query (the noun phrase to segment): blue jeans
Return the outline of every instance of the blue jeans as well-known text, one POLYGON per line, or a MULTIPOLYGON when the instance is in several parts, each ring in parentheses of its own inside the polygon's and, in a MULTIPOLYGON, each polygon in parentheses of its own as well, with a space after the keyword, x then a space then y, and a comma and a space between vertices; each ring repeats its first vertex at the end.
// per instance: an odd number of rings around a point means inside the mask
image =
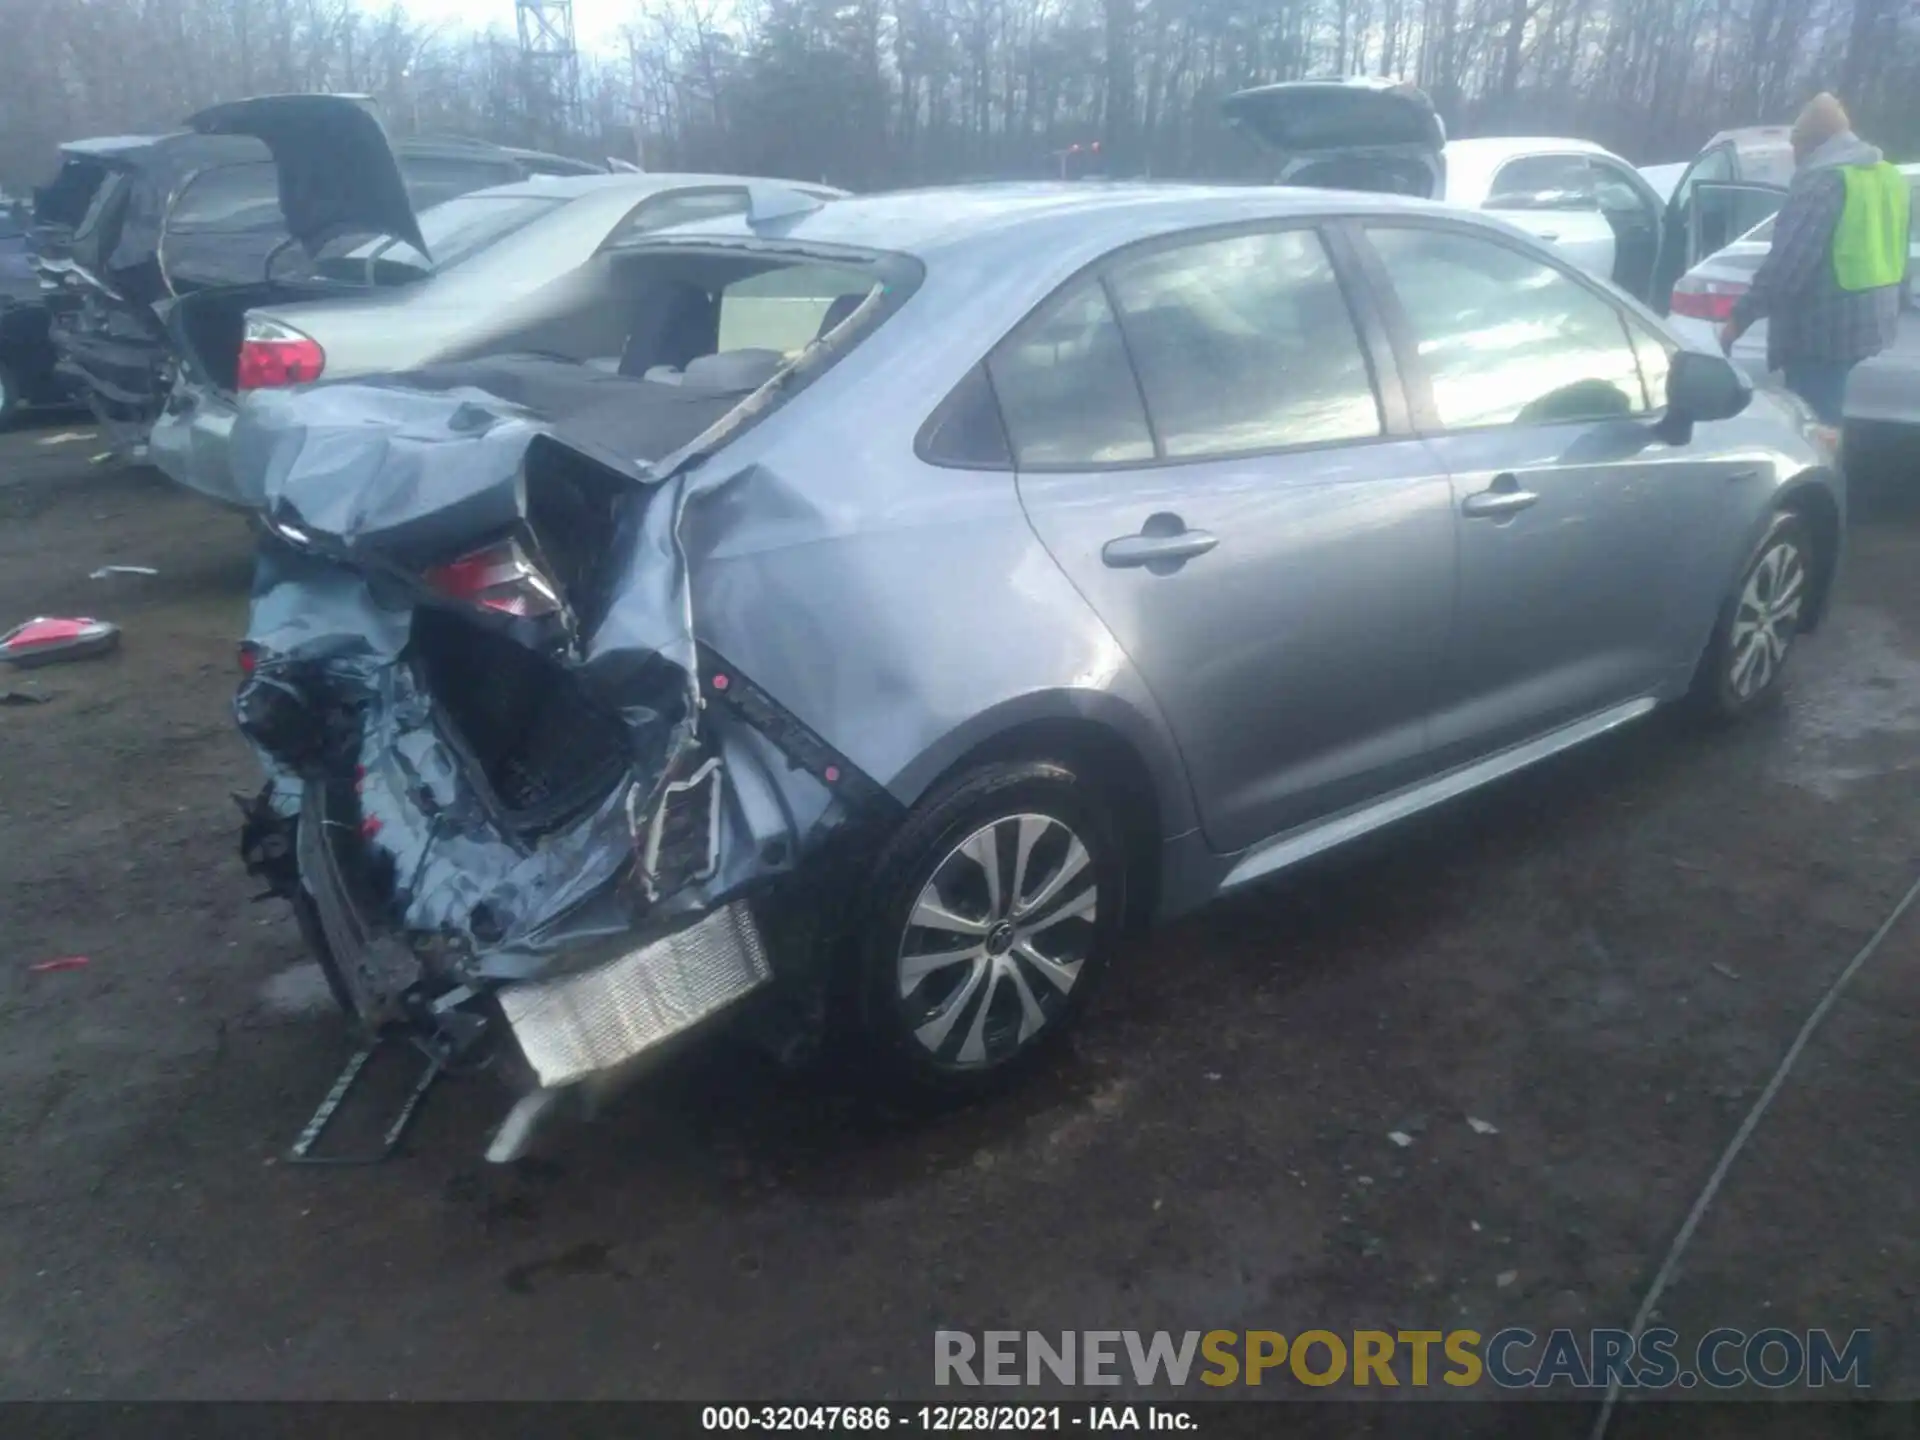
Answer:
POLYGON ((1823 423, 1837 427, 1843 425, 1844 403, 1849 376, 1856 363, 1819 360, 1787 360, 1783 366, 1783 376, 1786 387, 1808 403, 1823 423))

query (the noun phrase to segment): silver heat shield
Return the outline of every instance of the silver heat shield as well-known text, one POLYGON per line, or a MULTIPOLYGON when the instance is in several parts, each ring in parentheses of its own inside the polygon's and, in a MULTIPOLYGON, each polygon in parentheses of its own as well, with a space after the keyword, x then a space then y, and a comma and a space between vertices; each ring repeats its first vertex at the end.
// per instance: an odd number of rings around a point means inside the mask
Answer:
POLYGON ((766 983, 772 976, 763 943, 747 905, 734 901, 691 926, 587 972, 549 982, 514 985, 499 990, 498 999, 522 1051, 544 1087, 560 1086, 619 1064, 688 1029, 766 983))

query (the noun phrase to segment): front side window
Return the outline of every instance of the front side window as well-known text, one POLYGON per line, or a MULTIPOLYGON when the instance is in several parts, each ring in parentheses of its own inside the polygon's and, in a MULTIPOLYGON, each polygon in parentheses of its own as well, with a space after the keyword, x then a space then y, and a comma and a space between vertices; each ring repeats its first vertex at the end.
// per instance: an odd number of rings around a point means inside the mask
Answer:
POLYGON ((1296 229, 1210 240, 1120 261, 1108 278, 1162 453, 1168 458, 1192 458, 1376 437, 1381 433, 1381 417, 1364 352, 1333 267, 1317 233, 1296 229))
POLYGON ((1093 466, 1153 459, 1155 449, 1120 328, 1100 281, 1088 277, 1067 287, 1042 305, 989 359, 989 369, 1018 464, 1024 467, 1093 466))
POLYGON ((1597 206, 1591 173, 1584 156, 1529 156, 1507 162, 1497 172, 1485 203, 1487 208, 1514 210, 1592 210, 1597 206))
POLYGON ((1367 236, 1383 263, 1405 316, 1419 363, 1429 379, 1438 420, 1447 429, 1599 420, 1648 412, 1650 407, 1623 314, 1611 303, 1549 263, 1495 241, 1456 230, 1368 226, 1367 236))

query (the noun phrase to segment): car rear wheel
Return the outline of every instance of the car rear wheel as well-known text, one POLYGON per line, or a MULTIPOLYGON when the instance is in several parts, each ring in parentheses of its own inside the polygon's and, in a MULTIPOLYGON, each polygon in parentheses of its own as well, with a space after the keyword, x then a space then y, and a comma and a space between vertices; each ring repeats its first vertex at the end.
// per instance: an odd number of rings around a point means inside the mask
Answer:
POLYGON ((1765 705, 1779 695, 1782 674, 1811 598, 1815 559, 1809 530, 1798 516, 1785 513, 1778 515, 1749 560, 1726 603, 1695 682, 1695 700, 1714 718, 1737 719, 1765 705))
POLYGON ((879 1070, 925 1094, 966 1095, 994 1088, 1026 1070, 1060 1039, 1078 1016, 1104 971, 1119 935, 1125 907, 1126 863, 1110 808, 1073 770, 1055 763, 1025 762, 988 765, 942 788, 909 817, 880 860, 859 954, 859 1025, 879 1070))

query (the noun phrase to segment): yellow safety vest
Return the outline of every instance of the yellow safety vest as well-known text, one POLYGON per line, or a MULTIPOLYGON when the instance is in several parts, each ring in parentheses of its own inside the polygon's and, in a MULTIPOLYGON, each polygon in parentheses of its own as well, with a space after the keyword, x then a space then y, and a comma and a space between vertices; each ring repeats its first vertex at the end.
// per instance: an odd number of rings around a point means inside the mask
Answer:
POLYGON ((1843 291, 1856 292, 1901 284, 1906 272, 1910 244, 1911 200, 1907 179, 1894 164, 1884 163, 1840 166, 1845 185, 1845 205, 1831 245, 1836 281, 1843 291))

